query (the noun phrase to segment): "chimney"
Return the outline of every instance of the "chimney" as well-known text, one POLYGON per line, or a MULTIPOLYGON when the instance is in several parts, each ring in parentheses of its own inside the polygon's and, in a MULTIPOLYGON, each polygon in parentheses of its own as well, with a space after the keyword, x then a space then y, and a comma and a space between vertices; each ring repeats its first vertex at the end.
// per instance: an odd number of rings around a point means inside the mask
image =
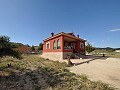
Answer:
POLYGON ((79 35, 76 36, 79 38, 79 35))
POLYGON ((51 34, 52 38, 54 35, 53 31, 51 34))

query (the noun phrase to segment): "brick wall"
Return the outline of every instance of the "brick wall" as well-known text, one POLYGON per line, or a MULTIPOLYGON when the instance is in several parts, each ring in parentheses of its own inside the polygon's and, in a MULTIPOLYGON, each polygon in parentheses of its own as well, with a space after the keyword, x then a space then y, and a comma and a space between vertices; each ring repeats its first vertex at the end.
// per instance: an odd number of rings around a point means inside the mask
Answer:
POLYGON ((30 52, 31 50, 31 48, 27 46, 23 45, 24 46, 19 46, 18 49, 21 53, 26 54, 30 52))

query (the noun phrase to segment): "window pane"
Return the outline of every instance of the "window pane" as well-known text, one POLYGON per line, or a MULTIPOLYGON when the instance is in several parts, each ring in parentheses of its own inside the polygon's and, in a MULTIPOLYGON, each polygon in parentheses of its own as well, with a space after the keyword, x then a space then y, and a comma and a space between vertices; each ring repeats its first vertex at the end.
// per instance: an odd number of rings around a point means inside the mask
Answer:
POLYGON ((60 40, 58 40, 57 43, 57 49, 60 49, 60 40))
POLYGON ((56 42, 54 40, 53 45, 53 49, 56 49, 56 42))
POLYGON ((49 47, 49 42, 47 45, 47 50, 49 47))
POLYGON ((80 48, 84 49, 84 43, 80 43, 80 48))

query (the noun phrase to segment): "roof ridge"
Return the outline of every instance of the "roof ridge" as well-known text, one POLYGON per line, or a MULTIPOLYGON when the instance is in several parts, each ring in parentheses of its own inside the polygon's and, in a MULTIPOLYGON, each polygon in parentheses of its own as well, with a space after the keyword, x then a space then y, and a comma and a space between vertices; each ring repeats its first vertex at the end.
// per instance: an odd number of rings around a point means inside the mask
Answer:
POLYGON ((73 32, 69 33, 61 32, 59 33, 54 35, 49 37, 50 38, 48 38, 43 41, 46 41, 50 39, 55 38, 55 37, 63 34, 64 35, 69 35, 75 37, 73 38, 79 39, 85 41, 87 41, 83 39, 76 36, 75 36, 73 32), (73 34, 74 35, 72 35, 72 34, 73 34))

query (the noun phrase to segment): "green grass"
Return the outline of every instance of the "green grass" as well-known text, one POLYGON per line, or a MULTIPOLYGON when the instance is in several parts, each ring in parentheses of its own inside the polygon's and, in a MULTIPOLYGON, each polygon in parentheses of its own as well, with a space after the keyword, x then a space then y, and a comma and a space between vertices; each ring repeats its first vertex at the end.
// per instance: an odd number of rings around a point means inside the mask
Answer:
POLYGON ((0 69, 0 90, 115 90, 115 88, 110 86, 110 85, 97 81, 97 82, 89 80, 86 75, 77 75, 73 73, 71 73, 67 68, 66 70, 67 64, 65 63, 59 63, 58 61, 54 61, 46 60, 42 58, 37 56, 38 55, 24 55, 22 60, 18 60, 10 57, 1 58, 0 69), (7 65, 8 63, 12 63, 12 67, 9 67, 8 69, 7 65))

